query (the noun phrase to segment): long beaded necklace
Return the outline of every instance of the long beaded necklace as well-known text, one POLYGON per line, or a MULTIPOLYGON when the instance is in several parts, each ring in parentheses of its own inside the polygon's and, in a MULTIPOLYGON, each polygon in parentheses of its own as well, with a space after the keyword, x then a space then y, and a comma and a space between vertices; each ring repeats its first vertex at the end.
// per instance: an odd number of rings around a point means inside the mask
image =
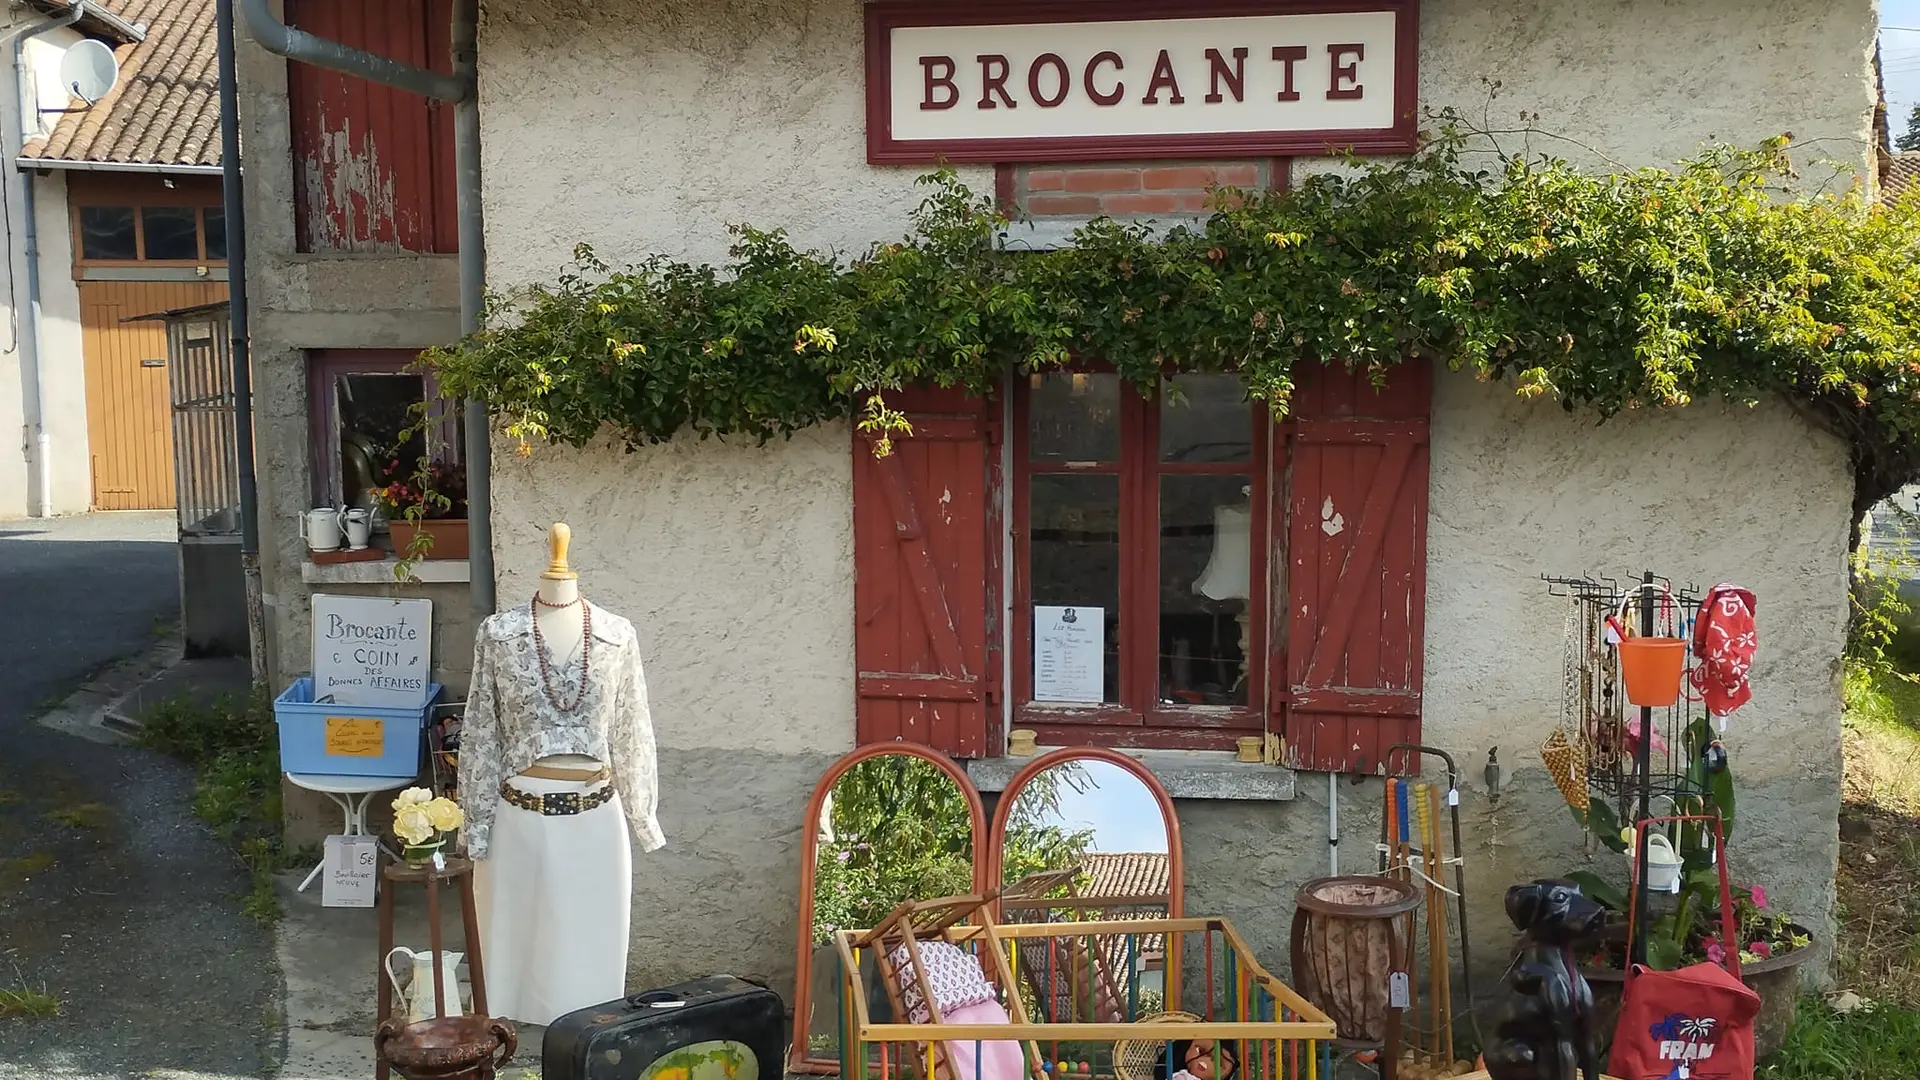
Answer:
POLYGON ((544 689, 549 701, 562 713, 571 713, 578 709, 585 695, 590 676, 592 634, 591 629, 591 605, 583 604, 584 598, 580 597, 566 604, 555 604, 545 601, 535 592, 530 607, 536 651, 544 689), (543 607, 560 611, 577 605, 582 606, 583 624, 583 636, 581 650, 581 675, 579 684, 570 702, 562 702, 553 687, 551 667, 540 626, 537 608, 543 607))

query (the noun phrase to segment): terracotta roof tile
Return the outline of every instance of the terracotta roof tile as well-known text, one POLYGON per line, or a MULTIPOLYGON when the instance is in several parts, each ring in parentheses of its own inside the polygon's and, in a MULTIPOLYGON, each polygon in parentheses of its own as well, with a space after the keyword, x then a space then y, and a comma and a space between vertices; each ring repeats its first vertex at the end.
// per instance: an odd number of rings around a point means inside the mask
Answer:
POLYGON ((1165 897, 1168 892, 1169 863, 1166 853, 1144 852, 1088 852, 1082 858, 1082 865, 1089 877, 1088 883, 1075 891, 1078 896, 1090 898, 1105 897, 1165 897))
POLYGON ((1904 151, 1888 154, 1884 159, 1879 197, 1881 202, 1891 203, 1913 188, 1920 185, 1920 152, 1904 151))
POLYGON ((217 166, 220 162, 218 122, 218 84, 213 0, 112 0, 105 6, 129 22, 147 26, 146 41, 116 49, 122 71, 114 91, 86 111, 62 115, 51 136, 27 143, 22 158, 166 166, 217 166))

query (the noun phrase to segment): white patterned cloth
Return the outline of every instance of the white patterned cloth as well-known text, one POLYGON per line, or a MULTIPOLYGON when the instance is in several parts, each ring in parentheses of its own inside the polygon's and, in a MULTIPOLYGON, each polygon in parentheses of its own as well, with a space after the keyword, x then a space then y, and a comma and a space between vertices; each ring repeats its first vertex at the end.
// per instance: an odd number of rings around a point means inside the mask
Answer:
MULTIPOLYGON (((531 604, 511 608, 488 617, 475 635, 475 657, 458 753, 458 796, 465 814, 465 837, 470 857, 486 859, 502 780, 525 770, 543 757, 572 754, 589 756, 608 764, 631 830, 643 852, 656 851, 666 843, 657 821, 658 786, 655 744, 637 635, 630 621, 591 604, 592 643, 587 687, 574 710, 563 712, 547 695, 536 650, 531 604)), ((573 701, 581 680, 581 664, 548 657, 555 695, 562 701, 573 701)))
MULTIPOLYGON (((935 940, 918 941, 917 950, 926 970, 928 983, 943 1015, 964 1006, 997 1000, 997 995, 975 957, 950 942, 935 940)), ((892 951, 890 959, 897 972, 902 1001, 912 1023, 923 1024, 930 1022, 931 1014, 921 993, 906 947, 902 945, 892 951)))

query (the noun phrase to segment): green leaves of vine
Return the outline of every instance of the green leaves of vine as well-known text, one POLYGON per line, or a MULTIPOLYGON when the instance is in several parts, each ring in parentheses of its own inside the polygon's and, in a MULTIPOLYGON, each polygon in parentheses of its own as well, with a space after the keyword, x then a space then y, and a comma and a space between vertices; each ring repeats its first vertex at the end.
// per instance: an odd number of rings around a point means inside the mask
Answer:
POLYGON ((1860 496, 1869 502, 1920 473, 1920 218, 1913 203, 1882 210, 1854 192, 1793 198, 1781 186, 1791 172, 1783 138, 1746 152, 1720 146, 1674 168, 1592 175, 1550 158, 1504 159, 1491 171, 1469 167, 1460 135, 1445 134, 1418 157, 1314 177, 1288 193, 1220 192, 1209 220, 1156 235, 1142 226, 1099 220, 1078 231, 1072 248, 1037 253, 1001 249, 1002 217, 946 172, 921 178, 928 191, 904 237, 854 256, 797 250, 783 233, 738 226, 723 268, 656 258, 622 270, 603 265, 584 244, 558 281, 495 300, 489 330, 425 356, 449 396, 481 396, 515 439, 583 444, 610 430, 632 446, 690 431, 771 439, 826 420, 855 417, 877 438, 906 434, 904 417, 886 406, 886 391, 921 381, 990 393, 1005 373, 1061 366, 1077 356, 1108 362, 1145 390, 1165 371, 1240 371, 1255 397, 1285 411, 1296 364, 1340 362, 1379 372, 1420 355, 1606 416, 1624 408, 1678 406, 1711 394, 1749 402, 1777 392, 1843 435, 1853 453, 1860 496))

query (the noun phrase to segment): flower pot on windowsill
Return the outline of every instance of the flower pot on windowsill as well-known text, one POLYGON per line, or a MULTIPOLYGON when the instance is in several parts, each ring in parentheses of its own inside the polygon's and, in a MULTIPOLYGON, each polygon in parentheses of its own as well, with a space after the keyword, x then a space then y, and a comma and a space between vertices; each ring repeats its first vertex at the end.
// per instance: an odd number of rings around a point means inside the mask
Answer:
POLYGON ((425 519, 416 525, 402 519, 389 521, 390 535, 396 556, 403 559, 408 558, 416 533, 424 533, 431 537, 431 544, 424 554, 424 558, 431 560, 463 560, 469 558, 468 519, 425 519))

